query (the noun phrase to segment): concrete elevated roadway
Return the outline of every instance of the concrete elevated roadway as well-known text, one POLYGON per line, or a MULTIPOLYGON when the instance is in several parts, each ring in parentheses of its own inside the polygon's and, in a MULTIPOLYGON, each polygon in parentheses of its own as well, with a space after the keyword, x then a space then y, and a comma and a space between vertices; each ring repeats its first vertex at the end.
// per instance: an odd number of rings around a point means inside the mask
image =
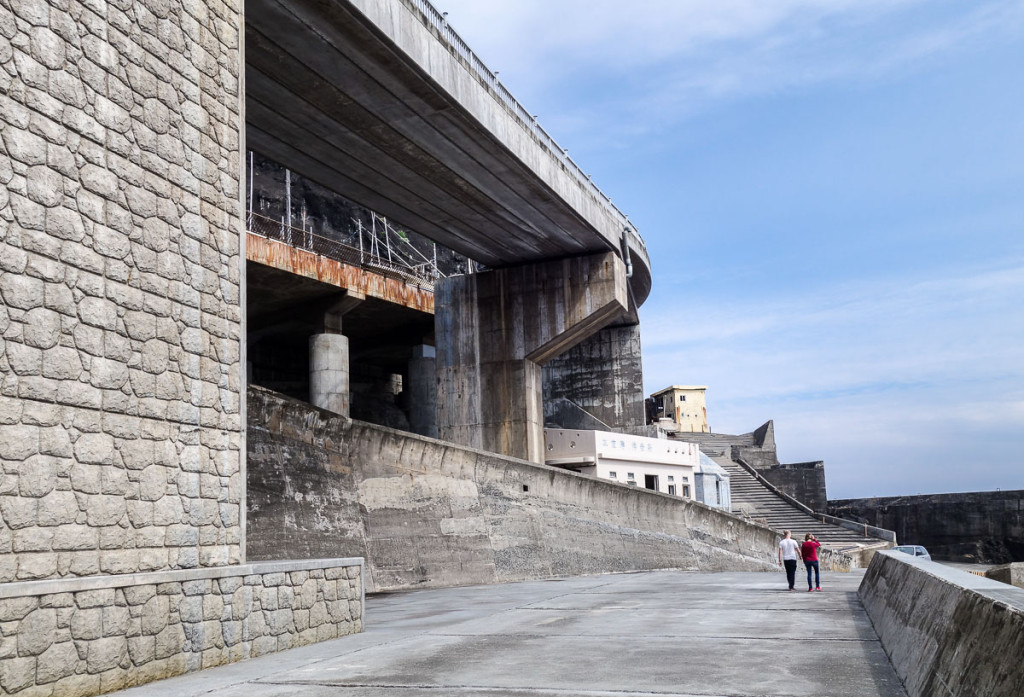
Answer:
POLYGON ((857 596, 863 572, 824 575, 822 593, 786 592, 783 573, 694 573, 663 571, 388 594, 367 598, 366 633, 117 693, 125 697, 280 697, 294 695, 313 697, 466 697, 647 696, 678 697, 705 695, 800 697, 905 697, 905 693, 857 596))
MULTIPOLYGON (((430 3, 423 0, 248 0, 245 7, 246 146, 367 207, 491 268, 487 273, 447 278, 437 286, 437 437, 537 462, 543 462, 542 371, 568 352, 593 339, 600 346, 639 346, 637 311, 652 287, 650 262, 640 235, 626 217, 515 100, 430 3), (599 333, 627 327, 602 338, 599 333)), ((638 357, 612 352, 585 371, 610 375, 613 388, 598 396, 570 384, 558 395, 585 404, 612 404, 614 414, 629 414, 607 422, 625 428, 644 424, 638 357)), ((326 347, 312 362, 319 365, 345 355, 344 341, 325 328, 312 345, 326 347)), ((339 368, 319 404, 344 404, 345 369, 339 368)), ((323 325, 341 326, 329 317, 323 325)))
POLYGON ((642 304, 650 289, 650 263, 637 230, 496 79, 429 3, 419 0, 251 0, 246 3, 246 139, 250 147, 357 202, 492 268, 622 249, 624 229, 633 264, 632 288, 636 305, 642 304))

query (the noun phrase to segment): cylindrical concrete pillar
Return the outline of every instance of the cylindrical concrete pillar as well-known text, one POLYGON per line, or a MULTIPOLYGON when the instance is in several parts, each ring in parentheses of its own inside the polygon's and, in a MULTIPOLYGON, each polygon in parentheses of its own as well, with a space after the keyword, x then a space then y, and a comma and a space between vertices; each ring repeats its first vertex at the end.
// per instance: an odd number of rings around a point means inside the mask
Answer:
POLYGON ((421 345, 413 348, 413 356, 408 363, 408 384, 403 387, 407 391, 408 417, 412 432, 433 438, 437 437, 436 411, 437 407, 437 384, 435 350, 433 346, 421 345))
POLYGON ((310 362, 310 401, 313 405, 336 413, 348 418, 350 401, 349 392, 349 345, 348 338, 341 334, 315 334, 309 339, 310 362))

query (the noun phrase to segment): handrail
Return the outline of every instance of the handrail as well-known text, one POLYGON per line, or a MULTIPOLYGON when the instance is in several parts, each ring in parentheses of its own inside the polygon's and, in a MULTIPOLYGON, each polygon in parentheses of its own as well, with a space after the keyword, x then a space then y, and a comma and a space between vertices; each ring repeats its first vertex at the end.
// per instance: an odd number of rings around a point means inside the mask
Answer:
POLYGON ((498 99, 521 123, 572 174, 582 186, 587 188, 600 200, 620 217, 624 229, 630 231, 642 249, 647 250, 644 241, 628 218, 579 166, 557 143, 528 111, 508 90, 447 22, 446 13, 442 14, 427 0, 403 0, 418 10, 426 26, 433 28, 439 38, 446 42, 453 52, 463 60, 467 67, 498 99))
POLYGON ((289 226, 280 221, 252 212, 247 212, 247 232, 270 239, 274 239, 295 248, 307 250, 313 253, 413 285, 422 290, 433 292, 434 287, 432 282, 386 262, 347 244, 302 229, 289 226))
POLYGON ((738 456, 732 456, 731 459, 738 464, 758 481, 762 485, 791 505, 797 508, 803 512, 821 520, 821 522, 835 525, 856 532, 861 532, 866 537, 872 537, 890 542, 895 545, 897 541, 895 532, 881 528, 817 512, 777 487, 761 475, 754 467, 738 456))

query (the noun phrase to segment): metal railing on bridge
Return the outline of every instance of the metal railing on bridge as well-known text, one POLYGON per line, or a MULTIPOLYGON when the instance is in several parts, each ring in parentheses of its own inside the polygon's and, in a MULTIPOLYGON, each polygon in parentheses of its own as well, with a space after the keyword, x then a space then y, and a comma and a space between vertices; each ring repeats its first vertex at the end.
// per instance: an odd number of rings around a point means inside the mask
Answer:
MULTIPOLYGON (((402 281, 426 291, 433 292, 435 280, 441 276, 434 265, 427 262, 416 265, 394 261, 398 254, 388 254, 392 259, 384 259, 380 246, 371 243, 370 249, 363 249, 305 230, 288 225, 281 221, 250 211, 247 215, 247 228, 250 233, 269 239, 277 240, 295 248, 303 250, 387 277, 402 281)), ((379 218, 385 227, 384 234, 389 234, 387 221, 373 212, 375 224, 379 218)), ((362 223, 357 221, 359 228, 359 241, 363 240, 362 223)), ((378 242, 375 235, 373 242, 378 242)))

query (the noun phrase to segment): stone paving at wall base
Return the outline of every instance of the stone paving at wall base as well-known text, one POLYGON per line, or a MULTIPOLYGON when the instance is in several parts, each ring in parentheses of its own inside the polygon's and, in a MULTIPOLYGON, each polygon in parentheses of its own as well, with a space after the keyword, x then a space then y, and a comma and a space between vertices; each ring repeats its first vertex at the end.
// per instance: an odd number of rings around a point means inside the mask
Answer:
POLYGON ((119 693, 120 697, 276 697, 298 695, 313 697, 470 697, 640 696, 683 697, 692 695, 802 697, 906 697, 857 596, 863 571, 824 574, 822 593, 787 592, 784 573, 656 571, 482 586, 368 595, 365 633, 119 693))

